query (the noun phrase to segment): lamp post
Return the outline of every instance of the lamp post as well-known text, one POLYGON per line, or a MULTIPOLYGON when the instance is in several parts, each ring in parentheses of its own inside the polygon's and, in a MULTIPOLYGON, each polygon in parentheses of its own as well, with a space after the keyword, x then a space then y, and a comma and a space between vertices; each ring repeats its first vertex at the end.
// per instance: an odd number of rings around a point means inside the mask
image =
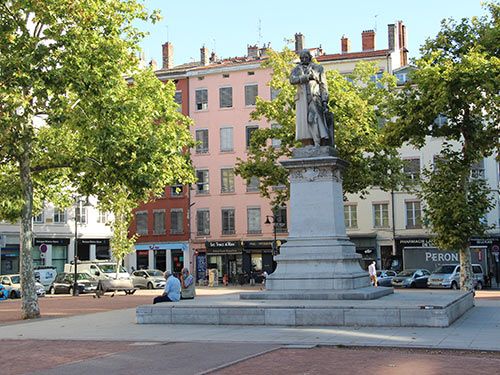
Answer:
POLYGON ((78 195, 75 199, 75 205, 74 220, 75 224, 74 251, 74 273, 73 292, 73 296, 78 296, 79 294, 77 277, 78 271, 77 273, 78 263, 78 225, 81 220, 82 213, 83 207, 87 207, 91 206, 87 196, 85 201, 78 195), (86 204, 81 205, 85 202, 86 204))
POLYGON ((273 244, 272 248, 273 256, 280 254, 278 248, 277 243, 277 226, 281 227, 285 225, 279 221, 279 217, 278 217, 274 215, 266 215, 266 219, 265 224, 273 224, 273 244))

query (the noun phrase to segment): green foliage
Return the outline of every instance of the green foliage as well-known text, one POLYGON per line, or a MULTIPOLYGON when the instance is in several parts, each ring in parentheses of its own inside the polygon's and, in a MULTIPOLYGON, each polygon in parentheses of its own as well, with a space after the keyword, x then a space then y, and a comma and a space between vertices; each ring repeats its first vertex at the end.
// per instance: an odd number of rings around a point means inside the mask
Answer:
POLYGON ((492 15, 480 18, 462 19, 459 23, 451 19, 442 21, 441 29, 435 38, 427 40, 421 49, 422 57, 415 61, 416 70, 410 75, 410 81, 394 102, 397 113, 396 120, 385 127, 388 144, 399 145, 408 142, 418 147, 423 147, 428 137, 441 137, 446 143, 441 155, 446 161, 432 171, 428 170, 421 185, 421 196, 426 202, 425 219, 437 237, 435 241, 438 246, 445 249, 453 248, 460 251, 462 266, 462 288, 468 290, 472 288, 469 251, 467 251, 471 237, 483 235, 487 228, 481 221, 492 207, 493 198, 489 193, 489 188, 484 181, 469 178, 472 165, 498 151, 500 135, 499 121, 500 63, 498 51, 499 31, 498 15, 500 5, 491 3, 487 6, 492 15), (435 121, 438 116, 445 116, 446 122, 435 121))
MULTIPOLYGON (((31 244, 31 217, 41 209, 44 201, 50 201, 61 207, 71 205, 71 194, 96 195, 103 204, 118 215, 116 244, 121 249, 126 249, 123 232, 128 219, 122 213, 138 201, 148 198, 170 183, 190 183, 195 180, 186 150, 193 144, 188 128, 190 121, 177 112, 173 97, 175 92, 173 84, 163 85, 150 70, 138 71, 139 42, 144 34, 133 25, 137 21, 157 21, 158 13, 148 14, 141 2, 134 0, 82 1, 64 0, 13 0, 0 3, 0 200, 0 218, 15 221, 20 218, 23 224, 21 233, 22 243, 31 244)), ((31 249, 26 245, 21 256, 28 275, 31 268, 31 249)), ((36 306, 36 296, 23 290, 23 299, 32 301, 26 305, 36 306)))
POLYGON ((490 190, 484 179, 476 178, 470 178, 470 169, 462 164, 462 154, 447 147, 442 154, 445 158, 437 160, 434 170, 426 169, 424 173, 425 181, 421 186, 420 196, 427 203, 424 207, 425 220, 430 223, 436 235, 432 242, 441 249, 454 250, 467 248, 471 237, 484 235, 488 227, 484 220, 484 214, 493 208, 490 190))
MULTIPOLYGON (((363 194, 371 186, 379 186, 383 189, 390 189, 402 184, 404 180, 401 173, 402 165, 395 148, 385 146, 382 133, 383 119, 391 117, 391 108, 387 99, 394 94, 395 78, 385 73, 380 78, 374 79, 379 70, 372 64, 360 63, 348 79, 335 71, 327 71, 328 88, 330 95, 329 106, 335 117, 335 136, 336 146, 339 156, 350 164, 345 173, 343 186, 345 192, 363 194)), ((271 69, 273 73, 269 86, 280 93, 271 102, 257 98, 256 109, 252 114, 252 119, 257 120, 264 118, 272 124, 276 123, 281 127, 259 129, 252 134, 251 145, 247 160, 239 160, 235 172, 249 181, 254 175, 259 178, 261 195, 270 198, 273 206, 284 204, 288 199, 288 172, 278 164, 279 159, 291 156, 291 149, 300 145, 295 140, 295 108, 294 99, 296 88, 288 82, 297 55, 286 48, 283 52, 269 51, 269 58, 262 66, 271 69), (269 143, 270 138, 281 141, 280 147, 274 147, 269 143), (285 186, 285 189, 275 189, 276 186, 285 186)))

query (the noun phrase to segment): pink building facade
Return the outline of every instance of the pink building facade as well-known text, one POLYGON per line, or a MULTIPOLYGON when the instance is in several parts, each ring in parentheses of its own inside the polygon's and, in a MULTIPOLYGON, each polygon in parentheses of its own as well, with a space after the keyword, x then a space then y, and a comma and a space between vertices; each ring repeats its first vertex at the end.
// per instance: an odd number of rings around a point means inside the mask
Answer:
MULTIPOLYGON (((250 120, 250 114, 255 108, 256 95, 266 100, 270 100, 270 70, 261 68, 261 60, 256 56, 237 61, 233 60, 211 63, 188 72, 189 84, 190 116, 194 123, 191 134, 200 143, 192 152, 192 159, 198 180, 191 192, 191 245, 196 261, 196 272, 198 280, 225 281, 232 283, 248 282, 251 276, 259 275, 264 270, 269 273, 274 270, 272 248, 274 237, 273 224, 266 224, 266 217, 274 215, 269 200, 260 197, 257 186, 232 173, 238 158, 245 160, 251 134, 254 129, 272 126, 264 120, 256 121, 250 120)), ((286 236, 286 225, 283 225, 277 235, 278 241, 286 236)), ((286 224, 286 208, 278 212, 286 224)), ((249 46, 249 56, 252 51, 249 46)))

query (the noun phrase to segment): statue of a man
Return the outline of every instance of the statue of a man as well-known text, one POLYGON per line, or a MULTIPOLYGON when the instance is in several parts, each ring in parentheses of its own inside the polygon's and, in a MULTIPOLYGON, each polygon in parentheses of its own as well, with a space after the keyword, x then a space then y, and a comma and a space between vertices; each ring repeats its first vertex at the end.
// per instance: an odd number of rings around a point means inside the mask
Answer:
POLYGON ((323 66, 313 63, 311 54, 309 50, 304 50, 300 52, 300 62, 292 71, 290 77, 290 83, 297 86, 297 93, 295 98, 296 106, 296 140, 301 140, 304 146, 313 144, 315 146, 329 145, 333 146, 333 123, 331 115, 328 111, 328 92, 326 78, 323 66))

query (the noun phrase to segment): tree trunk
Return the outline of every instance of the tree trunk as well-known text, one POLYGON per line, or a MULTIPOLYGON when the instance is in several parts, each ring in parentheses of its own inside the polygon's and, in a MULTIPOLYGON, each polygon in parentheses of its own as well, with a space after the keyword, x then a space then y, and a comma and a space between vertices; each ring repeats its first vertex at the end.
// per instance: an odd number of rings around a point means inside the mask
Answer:
POLYGON ((30 143, 26 141, 19 161, 20 165, 20 174, 23 198, 24 202, 22 210, 20 234, 20 245, 21 249, 20 264, 21 287, 22 299, 22 319, 31 319, 40 317, 40 312, 35 287, 35 281, 32 257, 31 253, 33 240, 32 223, 33 199, 33 183, 31 178, 30 161, 30 143))
POLYGON ((471 260, 470 249, 468 246, 460 249, 460 282, 462 291, 469 291, 473 290, 473 286, 472 271, 471 260))

